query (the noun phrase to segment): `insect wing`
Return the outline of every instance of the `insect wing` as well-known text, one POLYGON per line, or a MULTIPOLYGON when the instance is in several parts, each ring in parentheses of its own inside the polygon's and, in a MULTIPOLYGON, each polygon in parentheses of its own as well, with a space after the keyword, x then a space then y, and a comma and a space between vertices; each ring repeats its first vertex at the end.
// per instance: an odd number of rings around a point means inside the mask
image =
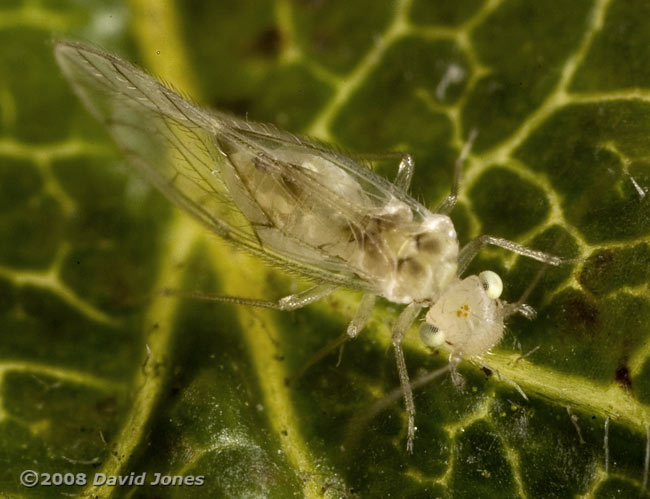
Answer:
MULTIPOLYGON (((230 224, 224 223, 223 219, 211 215, 211 204, 227 201, 227 194, 218 181, 209 177, 216 154, 210 135, 217 133, 218 123, 208 119, 195 107, 145 74, 125 62, 96 50, 72 43, 64 42, 57 44, 55 52, 57 60, 69 82, 91 113, 107 127, 115 141, 134 166, 152 183, 168 197, 205 223, 224 238, 230 235, 229 225, 239 226, 242 222, 236 219, 230 224)), ((226 220, 238 215, 229 210, 226 220)))
MULTIPOLYGON (((288 166, 278 155, 281 150, 287 158, 309 155, 316 157, 326 152, 289 134, 264 125, 253 124, 219 113, 205 111, 194 105, 127 62, 96 49, 72 42, 61 42, 56 45, 55 55, 66 77, 91 113, 107 127, 114 140, 133 165, 166 196, 222 237, 269 261, 275 265, 317 280, 367 290, 367 284, 348 269, 346 261, 321 249, 304 244, 297 235, 298 226, 282 229, 260 200, 255 182, 275 182, 275 186, 266 188, 275 198, 282 197, 302 210, 307 208, 297 204, 307 191, 321 199, 328 194, 305 184, 319 178, 318 186, 325 183, 318 169, 296 169, 297 164, 288 166)), ((322 220, 325 214, 319 213, 311 222, 322 220)), ((332 170, 328 170, 330 177, 325 176, 325 181, 332 181, 332 170)), ((348 212, 365 208, 348 206, 348 212)), ((332 207, 339 201, 330 201, 326 203, 332 207)))

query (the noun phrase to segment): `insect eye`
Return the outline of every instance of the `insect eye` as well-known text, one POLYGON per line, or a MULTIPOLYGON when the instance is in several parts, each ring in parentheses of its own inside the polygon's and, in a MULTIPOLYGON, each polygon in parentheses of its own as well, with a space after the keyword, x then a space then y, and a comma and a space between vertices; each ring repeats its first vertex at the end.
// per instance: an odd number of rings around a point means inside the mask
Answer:
POLYGON ((487 296, 492 299, 497 299, 501 295, 503 288, 503 284, 501 279, 497 273, 490 271, 483 271, 478 276, 481 283, 485 291, 487 296))
POLYGON ((420 326, 419 335, 424 344, 430 347, 434 348, 439 346, 443 344, 445 340, 445 334, 441 331, 435 326, 429 323, 425 322, 420 326))

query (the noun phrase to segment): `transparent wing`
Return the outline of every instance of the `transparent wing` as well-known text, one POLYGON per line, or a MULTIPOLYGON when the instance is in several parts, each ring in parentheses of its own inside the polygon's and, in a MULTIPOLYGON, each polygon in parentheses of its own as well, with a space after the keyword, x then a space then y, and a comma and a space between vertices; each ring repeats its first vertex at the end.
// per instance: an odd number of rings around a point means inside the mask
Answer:
MULTIPOLYGON (((257 147, 267 147, 272 150, 284 150, 287 154, 277 153, 281 157, 290 157, 294 155, 303 158, 310 155, 325 158, 343 172, 350 177, 348 182, 353 182, 360 186, 372 201, 374 206, 385 206, 397 199, 409 207, 417 218, 430 215, 429 210, 391 182, 329 145, 279 129, 271 125, 241 120, 233 117, 212 111, 207 111, 230 125, 232 130, 238 134, 241 140, 257 147)), ((366 204, 359 207, 360 210, 367 209, 366 204)))
POLYGON ((361 245, 367 245, 377 235, 367 228, 386 216, 385 207, 397 198, 408 205, 416 217, 424 208, 390 183, 347 157, 324 146, 267 126, 200 109, 129 63, 96 49, 72 42, 59 42, 55 49, 56 59, 76 92, 87 107, 108 129, 116 142, 133 165, 166 196, 222 237, 269 261, 273 264, 315 279, 355 288, 373 290, 372 278, 350 264, 350 255, 361 245))
MULTIPOLYGON (((152 78, 123 61, 94 49, 76 43, 60 42, 55 49, 56 59, 75 91, 92 114, 105 125, 123 152, 142 174, 168 197, 205 223, 222 237, 231 238, 231 227, 245 226, 236 213, 221 206, 229 198, 217 178, 211 178, 212 162, 219 157, 210 137, 220 129, 219 124, 173 92, 158 83, 152 78), (211 214, 227 211, 225 220, 211 214)), ((244 241, 249 241, 252 235, 241 229, 237 235, 244 241)))

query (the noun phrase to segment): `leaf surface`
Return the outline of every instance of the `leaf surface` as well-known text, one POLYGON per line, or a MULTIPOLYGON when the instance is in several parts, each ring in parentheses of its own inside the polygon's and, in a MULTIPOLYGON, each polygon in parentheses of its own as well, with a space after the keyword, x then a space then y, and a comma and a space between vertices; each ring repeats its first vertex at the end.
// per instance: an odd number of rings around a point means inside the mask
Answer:
MULTIPOLYGON (((316 497, 635 497, 647 495, 650 406, 650 200, 650 55, 650 19, 647 2, 614 0, 543 1, 507 0, 328 2, 313 0, 207 2, 5 0, 0 8, 0 325, 0 492, 7 497, 316 497), (388 331, 400 307, 381 301, 366 332, 337 351, 315 360, 315 354, 345 331, 360 296, 344 291, 308 308, 285 314, 162 296, 162 287, 272 299, 300 290, 308 283, 277 272, 219 242, 138 178, 74 96, 54 63, 49 39, 86 39, 146 68, 199 103, 306 134, 355 152, 409 151, 417 162, 412 194, 434 208, 449 191, 454 163, 471 129, 479 134, 465 169, 459 205, 452 215, 462 243, 484 232, 584 262, 551 269, 496 249, 485 249, 469 269, 473 273, 488 268, 503 276, 506 300, 515 301, 525 292, 539 314, 533 322, 513 317, 502 342, 489 356, 462 362, 459 377, 440 376, 415 391, 417 434, 413 456, 405 452, 406 415, 394 392, 399 385, 388 331), (134 474, 204 477, 204 485, 92 485, 95 477, 134 474), (18 480, 22 470, 74 475, 75 485, 23 487, 18 480)), ((446 352, 430 352, 420 344, 415 327, 405 341, 407 363, 412 379, 446 365, 446 352)), ((397 164, 394 160, 377 162, 377 170, 392 178, 397 164)))

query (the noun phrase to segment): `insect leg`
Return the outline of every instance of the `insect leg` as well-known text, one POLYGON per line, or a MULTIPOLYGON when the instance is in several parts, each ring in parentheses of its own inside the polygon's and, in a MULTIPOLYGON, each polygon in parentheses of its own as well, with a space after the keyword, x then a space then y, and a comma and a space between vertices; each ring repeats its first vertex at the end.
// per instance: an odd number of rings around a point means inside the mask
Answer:
POLYGON ((234 296, 222 295, 209 295, 199 291, 182 291, 170 289, 164 289, 163 294, 170 296, 177 296, 183 298, 234 304, 279 310, 285 311, 298 309, 308 305, 325 297, 332 293, 337 287, 333 285, 318 285, 299 293, 286 296, 277 301, 252 299, 234 296))
POLYGON ((281 306, 280 310, 293 310, 301 308, 328 296, 337 288, 333 285, 323 284, 321 285, 317 285, 313 287, 296 294, 289 295, 280 299, 277 303, 281 306))
POLYGON ((414 303, 410 303, 402 312, 397 319, 393 327, 392 336, 392 343, 395 350, 396 360, 401 387, 403 391, 404 401, 408 417, 407 446, 406 448, 408 453, 413 453, 413 444, 415 433, 415 426, 414 422, 415 416, 415 408, 412 390, 401 344, 404 337, 409 328, 415 320, 420 312, 422 307, 414 303))
POLYGON ((347 335, 351 338, 355 338, 364 327, 373 311, 375 302, 376 296, 371 294, 364 294, 360 302, 353 318, 347 328, 347 335))
POLYGON ((414 162, 410 154, 404 154, 401 160, 398 168, 398 172, 394 181, 394 184, 405 192, 409 191, 414 171, 414 162))
MULTIPOLYGON (((362 429, 374 418, 403 397, 403 389, 401 386, 394 389, 385 396, 373 404, 370 408, 366 408, 351 419, 346 435, 344 447, 350 449, 356 447, 359 438, 362 434, 362 429)), ((454 368, 456 367, 451 362, 440 368, 434 371, 423 374, 414 379, 410 384, 412 390, 419 389, 454 368)))
POLYGON ((500 247, 512 252, 555 266, 566 264, 578 263, 581 259, 568 259, 555 256, 544 252, 531 249, 509 240, 488 235, 482 235, 468 242, 460 251, 458 258, 458 265, 457 274, 460 275, 464 272, 469 264, 478 254, 483 247, 487 245, 492 245, 500 247))
POLYGON ((463 166, 471 150, 474 141, 478 133, 477 129, 472 129, 466 143, 464 145, 455 163, 451 192, 440 204, 435 211, 437 213, 448 214, 452 211, 456 204, 462 178, 462 172, 463 166))
POLYGON ((504 317, 506 318, 510 316, 515 314, 519 314, 523 316, 528 320, 532 320, 536 317, 537 313, 533 307, 525 303, 519 301, 515 303, 508 303, 504 305, 504 317))
POLYGON ((398 167, 398 171, 393 183, 395 185, 402 190, 408 192, 412 180, 414 169, 414 162, 411 155, 407 153, 397 152, 387 152, 383 153, 354 153, 352 157, 368 161, 386 160, 387 159, 399 158, 400 162, 398 167))

